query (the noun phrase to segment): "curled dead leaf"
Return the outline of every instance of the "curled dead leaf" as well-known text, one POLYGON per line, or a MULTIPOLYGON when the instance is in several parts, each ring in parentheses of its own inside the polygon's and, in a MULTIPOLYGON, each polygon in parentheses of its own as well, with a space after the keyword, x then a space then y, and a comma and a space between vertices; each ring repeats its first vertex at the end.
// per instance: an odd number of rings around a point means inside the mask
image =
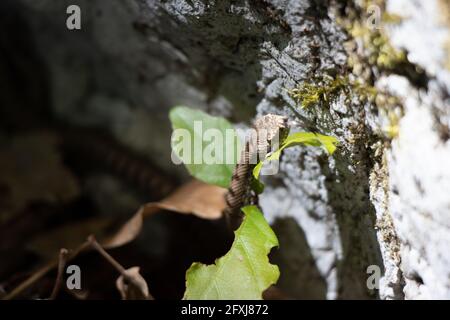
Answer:
POLYGON ((76 248, 89 234, 95 234, 97 239, 107 248, 117 247, 132 241, 140 232, 144 218, 161 210, 167 210, 184 214, 192 214, 205 219, 217 219, 221 217, 221 212, 225 206, 224 194, 226 190, 219 187, 206 184, 197 180, 194 180, 182 186, 169 196, 161 201, 147 204, 141 207, 136 214, 131 217, 118 231, 110 237, 107 237, 106 231, 113 223, 113 219, 109 218, 96 218, 85 220, 56 228, 42 235, 36 237, 26 246, 34 252, 44 257, 48 258, 53 257, 55 253, 62 247, 69 248, 76 248))
POLYGON ((133 216, 112 236, 106 240, 102 241, 102 245, 107 248, 119 247, 131 241, 137 237, 142 229, 143 221, 146 217, 155 213, 161 210, 166 210, 184 214, 192 214, 204 219, 219 219, 226 205, 225 198, 226 189, 216 186, 207 184, 197 180, 193 180, 182 186, 169 196, 158 202, 154 202, 143 205, 134 216, 133 216))
POLYGON ((120 275, 116 281, 116 286, 120 293, 123 300, 153 300, 153 297, 150 295, 147 284, 144 278, 139 274, 140 268, 138 267, 132 267, 125 270, 122 275, 120 275))
MULTIPOLYGON (((197 180, 194 180, 182 186, 169 196, 159 202, 149 203, 143 206, 116 232, 111 236, 105 237, 101 244, 104 248, 112 248, 119 247, 135 239, 139 234, 142 228, 144 218, 149 216, 161 210, 168 210, 184 214, 192 214, 205 219, 217 219, 222 216, 222 212, 226 205, 225 198, 226 189, 212 185, 207 184, 197 180)), ((58 260, 52 260, 20 284, 2 299, 10 300, 18 296, 22 292, 32 285, 50 271, 54 269, 58 264, 58 260)), ((68 261, 90 247, 90 242, 84 242, 77 247, 68 259, 68 261)), ((119 291, 125 288, 117 284, 119 291)), ((93 233, 98 234, 98 232, 93 233)))

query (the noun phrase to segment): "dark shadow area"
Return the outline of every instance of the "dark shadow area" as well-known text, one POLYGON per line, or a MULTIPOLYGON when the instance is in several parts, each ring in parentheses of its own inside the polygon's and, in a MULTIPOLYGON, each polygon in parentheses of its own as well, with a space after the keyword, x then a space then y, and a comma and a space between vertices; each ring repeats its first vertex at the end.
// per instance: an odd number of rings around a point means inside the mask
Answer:
MULTIPOLYGON (((165 51, 156 44, 150 50, 149 57, 159 57, 161 64, 172 64, 159 75, 158 70, 151 74, 137 75, 142 82, 152 85, 167 72, 179 72, 191 84, 206 94, 209 103, 219 96, 225 96, 233 106, 231 121, 248 121, 255 113, 255 107, 262 97, 262 93, 258 93, 256 82, 261 79, 261 44, 268 40, 281 50, 289 40, 290 32, 273 11, 265 1, 252 1, 251 8, 259 19, 257 23, 247 20, 243 13, 229 12, 231 1, 225 0, 209 4, 200 18, 187 15, 184 24, 176 20, 162 8, 155 9, 162 20, 157 29, 137 21, 129 22, 142 36, 143 43, 151 36, 176 48, 186 61, 166 61, 165 51)), ((11 209, 6 201, 12 192, 9 186, 0 182, 0 218, 0 290, 9 291, 32 274, 35 269, 47 261, 38 253, 26 248, 28 242, 38 234, 72 223, 100 217, 100 209, 94 203, 93 197, 83 185, 92 171, 102 171, 111 165, 119 177, 124 172, 128 177, 135 167, 126 165, 130 154, 125 150, 102 153, 104 142, 95 144, 92 136, 78 135, 76 151, 56 148, 57 157, 80 184, 81 192, 73 199, 64 203, 56 196, 32 201, 9 217, 4 212, 11 209), (98 153, 110 162, 95 161, 94 166, 85 165, 84 155, 94 156, 98 153)), ((0 4, 0 141, 2 149, 17 134, 35 127, 50 130, 64 140, 69 119, 57 119, 52 112, 52 93, 61 89, 51 87, 49 65, 45 65, 36 49, 30 24, 22 15, 22 8, 15 0, 2 0, 0 4)), ((180 299, 184 291, 185 272, 193 261, 211 263, 227 251, 231 242, 223 222, 202 220, 194 217, 162 212, 146 220, 144 229, 137 240, 123 247, 111 250, 111 254, 126 267, 139 266, 152 294, 161 299, 180 299)), ((344 251, 344 258, 339 264, 340 298, 361 298, 367 296, 366 284, 366 267, 371 264, 381 265, 373 227, 374 211, 368 198, 368 174, 364 171, 355 173, 348 171, 353 162, 347 152, 336 155, 336 172, 328 172, 327 186, 330 196, 330 205, 337 214, 344 251), (355 203, 352 208, 343 204, 355 203)), ((67 53, 64 65, 75 80, 77 73, 89 70, 85 95, 78 101, 83 107, 90 95, 99 92, 108 96, 119 97, 138 106, 144 97, 137 96, 117 74, 115 56, 101 50, 88 32, 70 33, 62 26, 64 17, 43 16, 35 18, 49 30, 47 41, 67 53)), ((281 250, 273 252, 273 260, 281 269, 280 287, 290 297, 302 299, 322 299, 326 297, 326 284, 319 274, 302 230, 292 219, 280 219, 275 222, 274 229, 280 239, 281 250), (302 284, 295 287, 291 286, 292 281, 302 284)), ((87 253, 73 261, 83 269, 83 285, 91 294, 90 298, 119 298, 115 285, 118 273, 95 253, 87 253)), ((28 298, 47 297, 54 283, 55 273, 50 273, 22 295, 28 298)), ((154 112, 170 108, 168 98, 153 87, 154 112)), ((151 197, 147 194, 143 195, 129 186, 129 192, 145 204, 151 197)), ((24 164, 31 166, 30 153, 19 157, 24 164)), ((170 134, 170 125, 165 114, 162 127, 170 134)), ((50 50, 46 54, 55 56, 62 53, 50 50)), ((48 184, 48 180, 39 181, 44 189, 48 184)), ((163 189, 152 185, 155 194, 163 189)), ((87 7, 86 16, 102 13, 89 12, 87 7)), ((123 213, 122 217, 132 214, 133 210, 123 213)), ((154 168, 150 175, 156 175, 158 168, 154 168)), ((320 12, 326 12, 320 1, 320 12)), ((58 248, 58 238, 53 243, 58 248)), ((65 298, 73 297, 63 292, 65 298)), ((132 185, 133 178, 126 181, 132 185)), ((62 96, 67 92, 56 92, 62 96)))
POLYGON ((336 215, 343 252, 343 259, 337 263, 339 287, 338 299, 355 299, 376 298, 378 293, 368 289, 366 284, 368 276, 367 269, 370 265, 376 265, 380 267, 382 275, 384 274, 384 265, 382 261, 380 248, 376 238, 375 222, 376 218, 375 210, 369 199, 369 182, 365 172, 360 172, 355 181, 355 172, 350 171, 351 161, 342 152, 335 154, 336 164, 336 175, 332 175, 327 178, 327 189, 329 193, 329 203, 336 215))
MULTIPOLYGON (((144 227, 139 236, 129 244, 107 251, 125 267, 140 266, 140 272, 147 282, 151 293, 156 299, 181 299, 185 290, 185 273, 193 262, 200 262, 210 264, 217 258, 225 254, 230 248, 232 241, 224 220, 204 220, 193 216, 161 211, 146 219, 144 227)), ((79 266, 82 272, 82 290, 89 293, 88 299, 121 299, 114 283, 120 274, 102 257, 96 252, 90 252, 81 254, 69 263, 79 266)), ((50 272, 28 290, 23 292, 24 298, 30 295, 47 296, 51 290, 55 280, 56 272, 50 272)), ((10 290, 28 274, 26 271, 30 266, 17 264, 12 271, 15 275, 1 273, 0 281, 6 290, 10 290)), ((38 267, 36 256, 30 251, 20 250, 23 262, 27 256, 29 261, 38 267)), ((67 291, 60 294, 62 299, 74 299, 73 295, 67 291)), ((58 247, 56 242, 54 247, 58 247)))
MULTIPOLYGON (((48 32, 46 40, 53 44, 46 59, 42 58, 35 42, 32 26, 22 6, 16 1, 8 0, 0 2, 0 124, 0 161, 17 162, 21 166, 32 170, 38 156, 26 144, 17 146, 13 143, 17 137, 51 132, 58 142, 51 147, 52 155, 63 169, 74 176, 80 192, 68 200, 50 193, 44 197, 27 199, 20 209, 14 210, 11 196, 17 192, 28 192, 20 181, 16 184, 0 179, 0 297, 14 289, 40 267, 56 257, 58 249, 65 246, 67 233, 78 233, 71 225, 80 225, 105 218, 94 197, 85 186, 92 173, 107 172, 122 180, 126 194, 138 198, 141 204, 163 196, 167 191, 160 182, 152 183, 162 172, 137 154, 113 142, 103 126, 86 129, 72 125, 71 120, 54 114, 54 93, 64 96, 67 92, 58 92, 62 87, 52 87, 52 64, 63 63, 68 71, 67 75, 74 78, 74 85, 64 90, 77 89, 77 72, 89 72, 85 95, 78 102, 82 107, 91 94, 98 92, 129 99, 128 85, 116 73, 114 68, 115 60, 100 49, 86 30, 74 33, 65 30, 63 22, 64 14, 55 18, 37 11, 36 22, 48 32), (39 235, 54 237, 47 248, 32 246, 39 235), (143 192, 140 184, 134 184, 137 171, 147 188, 143 192), (151 167, 145 180, 141 173, 151 167), (97 136, 108 137, 109 141, 97 140, 97 136), (99 70, 103 72, 97 79, 93 74, 99 70)), ((287 30, 272 34, 267 33, 264 24, 269 23, 261 12, 262 25, 252 24, 242 16, 225 11, 225 3, 217 2, 201 20, 193 19, 182 27, 186 36, 180 37, 179 25, 170 25, 173 38, 161 36, 160 41, 170 41, 184 51, 189 59, 188 64, 177 69, 192 83, 209 94, 212 100, 219 95, 226 96, 241 114, 233 119, 246 120, 255 112, 254 107, 260 99, 255 82, 260 78, 259 47, 264 40, 279 38, 275 42, 283 46, 287 30), (201 78, 192 78, 187 69, 195 69, 201 78), (235 26, 222 35, 216 28, 227 28, 223 26, 235 26), (215 32, 216 38, 206 36, 215 32)), ((162 212, 148 218, 139 237, 130 244, 109 251, 125 268, 139 266, 153 296, 158 299, 181 299, 185 289, 185 272, 193 262, 211 263, 228 251, 232 240, 224 222, 205 220, 191 216, 162 212)), ((71 262, 80 266, 82 273, 82 286, 89 294, 88 299, 107 299, 120 298, 114 284, 119 274, 95 252, 82 254, 71 262)), ((55 282, 56 274, 54 269, 19 295, 23 298, 48 298, 55 282)), ((135 207, 117 217, 111 215, 109 223, 116 225, 134 213, 135 207)), ((165 96, 156 92, 152 99, 164 109, 168 106, 165 96)), ((34 182, 37 190, 47 188, 51 182, 45 178, 34 182)), ((152 54, 164 58, 163 52, 156 45, 152 54)), ((62 291, 60 298, 73 299, 74 295, 62 291)), ((51 167, 40 167, 42 171, 52 171, 51 167)), ((259 3, 254 10, 265 10, 259 3)), ((78 239, 86 230, 74 235, 78 239)), ((178 185, 176 180, 169 189, 178 185)), ((83 12, 88 16, 94 12, 83 12)))
MULTIPOLYGON (((330 170, 326 154, 318 159, 326 178, 325 182, 329 197, 328 203, 332 208, 338 224, 343 258, 337 263, 338 275, 338 299, 364 299, 377 298, 377 292, 368 289, 366 283, 368 277, 367 268, 371 265, 376 265, 380 267, 382 274, 384 274, 384 265, 382 261, 381 251, 376 236, 376 212, 370 200, 369 171, 373 163, 370 152, 366 147, 366 142, 370 140, 371 131, 362 123, 351 130, 359 139, 351 144, 342 144, 333 156, 335 163, 335 170, 330 170)), ((320 121, 324 125, 320 128, 320 132, 335 132, 338 121, 335 115, 330 112, 324 112, 320 121)), ((362 122, 364 121, 361 117, 363 105, 351 104, 348 115, 362 122)))
POLYGON ((36 51, 35 42, 32 36, 29 23, 24 18, 21 12, 24 8, 15 0, 3 0, 0 4, 0 124, 3 130, 11 130, 26 129, 35 125, 38 119, 43 119, 49 116, 50 90, 48 83, 48 71, 43 61, 36 51))
POLYGON ((322 277, 316 265, 303 231, 296 222, 294 218, 277 218, 272 225, 272 227, 278 237, 280 245, 279 249, 273 250, 271 254, 271 261, 279 266, 280 270, 280 276, 277 287, 285 293, 288 298, 297 299, 326 299, 327 287, 326 281, 322 277))

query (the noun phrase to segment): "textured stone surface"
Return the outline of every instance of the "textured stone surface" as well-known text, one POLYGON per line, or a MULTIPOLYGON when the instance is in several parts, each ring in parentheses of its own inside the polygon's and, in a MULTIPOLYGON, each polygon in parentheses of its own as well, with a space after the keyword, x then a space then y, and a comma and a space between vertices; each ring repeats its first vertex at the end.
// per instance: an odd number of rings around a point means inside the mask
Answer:
POLYGON ((404 294, 407 299, 427 298, 442 299, 450 299, 450 260, 448 246, 450 242, 450 197, 448 191, 450 187, 450 172, 448 168, 450 161, 450 146, 448 132, 450 125, 450 71, 444 68, 449 55, 443 48, 450 35, 447 22, 443 19, 450 8, 439 1, 432 1, 411 4, 406 1, 389 1, 388 9, 408 17, 400 26, 389 31, 393 45, 409 49, 409 59, 424 67, 431 78, 427 91, 417 89, 410 85, 406 79, 394 76, 380 80, 380 84, 391 89, 404 99, 405 114, 399 123, 400 129, 398 139, 394 140, 388 158, 390 186, 389 191, 389 207, 401 244, 401 267, 405 283, 404 294))
MULTIPOLYGON (((419 3, 406 1, 399 7, 388 2, 388 9, 407 8, 411 14, 397 29, 389 30, 394 45, 407 47, 412 61, 421 65, 437 79, 430 81, 428 93, 414 88, 407 79, 395 75, 381 78, 376 86, 386 87, 404 98, 405 115, 400 124, 400 135, 384 153, 382 144, 372 144, 374 128, 382 122, 373 106, 355 97, 349 101, 341 97, 331 104, 329 110, 299 110, 303 119, 297 119, 290 108, 299 108, 286 91, 301 83, 326 74, 334 77, 345 69, 347 58, 344 48, 345 35, 326 6, 327 1, 297 0, 210 1, 190 0, 128 0, 120 1, 98 0, 21 0, 38 48, 50 71, 53 110, 58 116, 79 124, 105 127, 123 142, 145 154, 163 169, 174 170, 170 162, 170 126, 167 116, 169 108, 177 104, 188 105, 226 116, 233 121, 249 123, 253 116, 268 113, 282 114, 299 123, 292 130, 312 129, 339 137, 342 145, 334 157, 329 158, 320 150, 300 147, 288 150, 283 156, 279 175, 266 178, 268 186, 261 199, 263 210, 279 235, 282 247, 274 257, 281 267, 280 287, 294 298, 366 298, 375 296, 366 286, 368 265, 379 265, 383 273, 380 294, 382 298, 450 297, 450 256, 447 248, 450 241, 449 142, 444 136, 449 124, 448 73, 441 68, 446 53, 440 52, 446 32, 439 29, 439 38, 427 36, 434 28, 437 1, 419 3), (82 9, 82 31, 68 31, 65 27, 65 8, 70 4, 78 4, 82 9), (384 160, 373 160, 377 151, 385 156, 384 160), (434 55, 428 55, 431 42, 434 55)), ((177 173, 184 175, 184 169, 178 166, 177 173)))

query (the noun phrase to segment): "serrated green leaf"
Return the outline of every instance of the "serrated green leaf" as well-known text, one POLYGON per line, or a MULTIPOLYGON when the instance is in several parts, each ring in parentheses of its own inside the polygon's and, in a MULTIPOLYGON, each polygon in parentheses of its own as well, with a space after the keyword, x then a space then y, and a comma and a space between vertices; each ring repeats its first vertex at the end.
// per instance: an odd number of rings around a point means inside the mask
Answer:
POLYGON ((277 282, 280 273, 277 266, 270 264, 268 257, 271 248, 278 245, 278 239, 259 210, 256 206, 247 206, 241 209, 246 215, 241 225, 235 232, 235 239, 229 252, 224 256, 216 260, 214 265, 206 265, 199 263, 193 263, 186 273, 186 288, 184 299, 189 300, 199 300, 210 299, 214 300, 237 299, 262 299, 262 292, 277 282))
POLYGON ((292 134, 288 136, 279 149, 275 151, 267 157, 264 161, 260 161, 253 169, 253 175, 255 179, 259 181, 260 172, 265 162, 279 159, 283 150, 287 148, 302 144, 311 146, 322 147, 331 155, 336 149, 336 145, 338 144, 338 140, 334 137, 319 134, 308 132, 298 132, 292 134))
POLYGON ((181 159, 191 175, 205 183, 217 185, 226 188, 229 186, 234 168, 240 154, 240 141, 232 125, 224 118, 211 116, 201 111, 181 106, 173 108, 170 112, 169 117, 171 121, 174 132, 178 129, 183 129, 190 135, 185 139, 181 139, 184 143, 180 141, 176 141, 176 136, 172 135, 172 139, 171 143, 173 152, 181 159), (208 130, 213 133, 210 129, 215 129, 217 134, 222 137, 220 141, 215 138, 215 135, 211 136, 211 141, 205 140, 205 134, 208 130), (204 156, 205 153, 211 154, 209 163, 204 156))

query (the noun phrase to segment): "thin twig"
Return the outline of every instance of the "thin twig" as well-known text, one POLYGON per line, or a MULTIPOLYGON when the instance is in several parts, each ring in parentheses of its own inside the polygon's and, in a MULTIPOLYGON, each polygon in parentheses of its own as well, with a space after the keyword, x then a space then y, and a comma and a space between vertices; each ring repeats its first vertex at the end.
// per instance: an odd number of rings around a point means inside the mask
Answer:
POLYGON ((92 247, 94 249, 100 253, 120 274, 126 277, 125 269, 121 264, 105 251, 103 247, 98 243, 93 235, 92 235, 88 237, 88 242, 92 247))
MULTIPOLYGON (((55 259, 47 264, 25 280, 9 293, 4 297, 3 296, 2 300, 11 300, 15 298, 21 294, 21 293, 29 288, 33 285, 43 277, 49 272, 58 266, 59 260, 55 259)), ((83 251, 90 247, 90 244, 87 242, 85 242, 72 252, 69 252, 67 257, 66 262, 70 261, 83 251)))
POLYGON ((61 289, 64 276, 65 267, 67 262, 68 250, 63 248, 60 251, 59 255, 58 270, 57 276, 54 287, 51 294, 49 299, 52 300, 56 299, 56 298, 59 293, 60 289, 61 289))
MULTIPOLYGON (((105 250, 102 246, 98 243, 93 235, 92 235, 88 237, 87 242, 107 260, 122 276, 127 283, 132 283, 135 287, 139 288, 139 283, 137 283, 135 278, 132 277, 127 273, 125 268, 115 259, 108 253, 105 250)), ((153 296, 149 293, 148 294, 148 299, 153 300, 153 296)))

